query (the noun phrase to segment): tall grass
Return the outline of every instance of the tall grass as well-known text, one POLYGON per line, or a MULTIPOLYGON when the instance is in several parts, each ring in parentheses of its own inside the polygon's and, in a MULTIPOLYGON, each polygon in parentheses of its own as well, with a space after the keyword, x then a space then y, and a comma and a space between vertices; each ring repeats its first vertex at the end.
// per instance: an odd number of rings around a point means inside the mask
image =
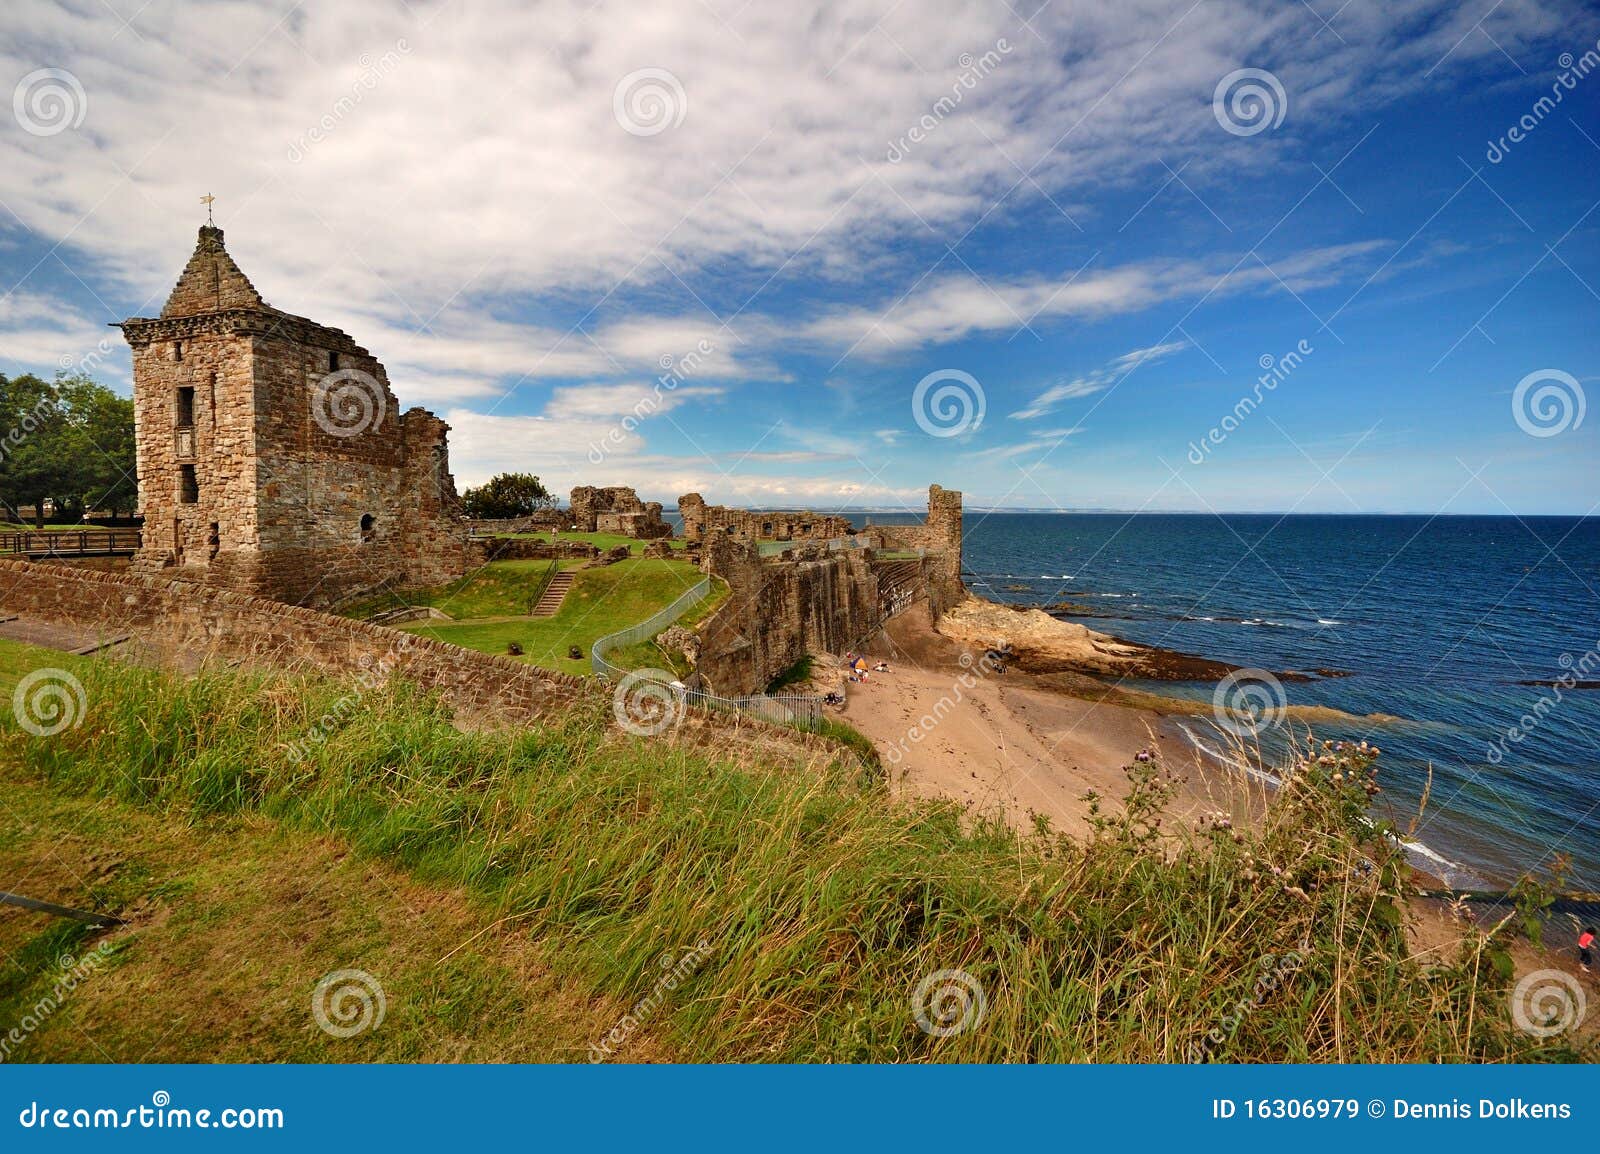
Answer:
POLYGON ((12 730, 3 746, 24 772, 65 789, 115 797, 198 822, 253 809, 298 827, 336 832, 362 852, 401 863, 422 879, 467 886, 483 902, 484 924, 508 918, 538 941, 551 965, 595 990, 633 1000, 655 987, 663 959, 704 941, 710 956, 666 998, 650 1023, 684 1053, 716 1060, 1151 1061, 1404 1061, 1566 1058, 1569 1052, 1514 1032, 1506 1012, 1505 983, 1480 948, 1430 970, 1411 960, 1400 921, 1401 856, 1363 817, 1369 771, 1358 753, 1304 758, 1254 830, 1232 830, 1224 820, 1175 831, 1160 817, 1172 783, 1158 762, 1132 764, 1126 804, 1106 805, 1087 844, 1041 831, 1026 837, 945 803, 891 804, 880 782, 853 763, 742 765, 697 748, 619 737, 600 706, 514 733, 461 733, 443 705, 399 683, 369 693, 352 710, 347 688, 315 680, 223 674, 190 679, 95 662, 82 675, 91 706, 81 726, 44 740, 12 730), (983 987, 987 1013, 964 1032, 937 1038, 917 1027, 912 999, 920 980, 938 970, 962 970, 983 987))

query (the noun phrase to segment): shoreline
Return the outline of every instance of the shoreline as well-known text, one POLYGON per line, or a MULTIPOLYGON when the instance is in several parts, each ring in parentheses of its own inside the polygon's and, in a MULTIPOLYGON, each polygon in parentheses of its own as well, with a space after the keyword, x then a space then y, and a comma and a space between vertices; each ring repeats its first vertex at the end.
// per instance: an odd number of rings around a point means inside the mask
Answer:
MULTIPOLYGON (((1015 607, 970 595, 933 624, 923 603, 892 619, 864 651, 870 659, 887 661, 890 671, 840 686, 847 698, 842 717, 878 747, 895 797, 946 797, 962 805, 973 816, 998 817, 1025 831, 1045 817, 1052 829, 1081 837, 1089 831, 1089 793, 1105 808, 1119 806, 1128 786, 1125 770, 1142 750, 1154 752, 1177 786, 1168 812, 1174 820, 1196 822, 1203 814, 1250 822, 1277 781, 1267 770, 1246 771, 1206 744, 1183 719, 1213 715, 1211 704, 1114 683, 1163 669, 1169 681, 1221 681, 1241 666, 1128 642, 1035 609, 1015 607), (1003 672, 984 653, 1010 645, 1003 672)), ((1422 842, 1406 842, 1407 853, 1422 884, 1439 887, 1484 881, 1422 842)), ((1282 716, 1302 723, 1398 721, 1384 714, 1361 717, 1323 706, 1287 706, 1282 716)))

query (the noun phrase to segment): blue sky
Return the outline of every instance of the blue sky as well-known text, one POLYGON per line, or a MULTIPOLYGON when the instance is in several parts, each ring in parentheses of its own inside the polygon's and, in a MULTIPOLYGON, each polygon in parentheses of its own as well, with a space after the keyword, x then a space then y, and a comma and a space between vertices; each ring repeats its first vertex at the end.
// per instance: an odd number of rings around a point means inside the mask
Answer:
POLYGON ((728 504, 915 507, 930 480, 965 490, 970 504, 1045 508, 1589 513, 1597 498, 1600 415, 1589 414, 1600 333, 1600 10, 1563 3, 1125 3, 745 5, 722 0, 492 10, 460 4, 154 6, 99 5, 8 8, 0 64, 14 104, 0 131, 0 372, 82 365, 127 390, 128 354, 106 321, 155 313, 188 255, 208 191, 235 258, 273 305, 343 327, 384 361, 398 397, 446 415, 460 483, 510 468, 537 471, 555 486, 625 483, 666 502, 691 489, 728 504), (932 373, 972 402, 918 422, 918 385, 932 373), (1269 390, 1257 378, 1295 353, 1269 390))

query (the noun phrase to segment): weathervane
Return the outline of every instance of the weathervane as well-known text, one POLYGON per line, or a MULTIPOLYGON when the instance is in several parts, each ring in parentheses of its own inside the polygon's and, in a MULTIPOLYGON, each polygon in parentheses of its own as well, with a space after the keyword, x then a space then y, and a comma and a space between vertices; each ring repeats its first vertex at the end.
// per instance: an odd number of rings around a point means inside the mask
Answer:
POLYGON ((207 207, 208 219, 208 225, 214 226, 214 220, 212 214, 212 205, 216 198, 211 194, 208 193, 199 199, 207 207))

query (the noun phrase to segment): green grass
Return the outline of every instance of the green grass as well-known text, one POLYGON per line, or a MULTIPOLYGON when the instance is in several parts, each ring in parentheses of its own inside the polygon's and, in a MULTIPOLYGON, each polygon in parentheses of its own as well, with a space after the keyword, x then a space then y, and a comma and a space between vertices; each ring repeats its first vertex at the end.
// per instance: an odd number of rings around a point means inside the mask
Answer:
MULTIPOLYGON (((693 671, 682 652, 667 652, 652 639, 631 645, 614 648, 608 652, 607 659, 612 665, 626 670, 659 669, 667 670, 680 678, 687 678, 693 671)), ((689 608, 674 624, 690 630, 708 617, 725 602, 730 594, 729 586, 720 579, 713 578, 711 589, 707 596, 689 608)))
MULTIPOLYGON (((640 555, 648 542, 622 535, 599 533, 583 533, 561 532, 558 538, 562 540, 574 540, 588 542, 596 545, 604 552, 621 545, 627 545, 634 556, 640 555)), ((549 541, 549 533, 545 531, 526 534, 517 534, 518 537, 545 541, 549 541)))
MULTIPOLYGON (((1161 824, 1169 782, 1157 765, 1131 765, 1126 807, 1100 814, 1091 839, 1079 844, 1044 831, 1026 838, 947 802, 893 802, 856 764, 800 765, 778 750, 753 765, 707 745, 621 737, 602 699, 545 722, 501 733, 460 732, 446 707, 398 683, 364 693, 356 710, 333 708, 352 689, 314 680, 221 673, 190 680, 94 660, 82 669, 89 709, 81 724, 52 738, 30 738, 8 722, 0 747, 0 778, 39 795, 152 814, 152 827, 218 834, 265 822, 293 837, 315 835, 417 885, 464 894, 483 940, 462 939, 469 955, 501 935, 520 935, 565 988, 626 1005, 656 989, 662 957, 704 942, 709 954, 652 1014, 645 1033, 676 1054, 701 1060, 1016 1061, 1184 1061, 1214 1030, 1213 1059, 1261 1061, 1488 1061, 1574 1058, 1564 1042, 1523 1036, 1512 1028, 1494 941, 1481 941, 1434 968, 1413 959, 1400 920, 1404 857, 1363 816, 1365 767, 1346 764, 1340 781, 1314 759, 1299 765, 1253 832, 1161 824), (916 1027, 911 999, 921 980, 938 970, 961 970, 984 988, 988 1012, 968 1031, 937 1039, 916 1027), (1304 954, 1292 974, 1261 995, 1261 973, 1293 950, 1304 954), (326 732, 313 729, 324 714, 342 719, 326 732), (306 757, 289 753, 315 731, 306 757)), ((304 956, 299 931, 317 876, 281 896, 280 931, 252 953, 230 954, 226 943, 155 961, 123 998, 95 1005, 97 1018, 140 1013, 138 988, 181 990, 203 1008, 212 991, 246 985, 205 1027, 212 1050, 267 1061, 301 1055, 273 1020, 274 1007, 301 1004, 330 959, 304 956)), ((495 1023, 512 1003, 483 979, 452 977, 460 958, 417 945, 393 963, 412 1031, 426 1028, 414 996, 457 1037, 488 1029, 487 1057, 518 1036, 495 1023), (439 968, 438 994, 416 993, 425 960, 439 968)), ((203 905, 174 890, 150 920, 206 917, 225 929, 231 901, 243 909, 263 899, 248 883, 203 905)), ((58 1057, 102 1060, 69 1019, 50 1020, 32 1043, 58 1057)), ((371 1060, 395 1053, 382 1028, 352 1047, 326 1048, 329 1060, 371 1060)), ((359 965, 384 939, 373 925, 338 954, 359 965)), ((35 969, 55 943, 11 941, 35 969)), ((111 1058, 141 1057, 130 1037, 109 1048, 111 1058)), ((137 904, 150 889, 130 882, 123 895, 137 904)))
POLYGON ((806 654, 772 680, 765 689, 766 694, 779 694, 786 688, 809 680, 812 674, 813 660, 812 655, 806 654))
MULTIPOLYGON (((644 620, 676 599, 701 579, 698 570, 682 561, 635 558, 598 569, 580 569, 559 611, 553 617, 536 619, 523 616, 456 622, 415 622, 398 626, 408 631, 487 653, 505 654, 513 641, 522 647, 521 659, 541 667, 582 675, 590 672, 590 649, 595 639, 644 620), (578 645, 583 655, 577 661, 566 656, 570 645, 578 645)), ((505 562, 510 565, 541 563, 505 562)))
MULTIPOLYGON (((432 606, 457 619, 496 617, 527 613, 541 590, 552 562, 547 560, 502 560, 488 563, 459 581, 439 587, 391 591, 344 605, 341 611, 346 617, 363 618, 388 610, 410 606, 432 606)), ((583 561, 554 562, 563 569, 577 569, 583 561)))

